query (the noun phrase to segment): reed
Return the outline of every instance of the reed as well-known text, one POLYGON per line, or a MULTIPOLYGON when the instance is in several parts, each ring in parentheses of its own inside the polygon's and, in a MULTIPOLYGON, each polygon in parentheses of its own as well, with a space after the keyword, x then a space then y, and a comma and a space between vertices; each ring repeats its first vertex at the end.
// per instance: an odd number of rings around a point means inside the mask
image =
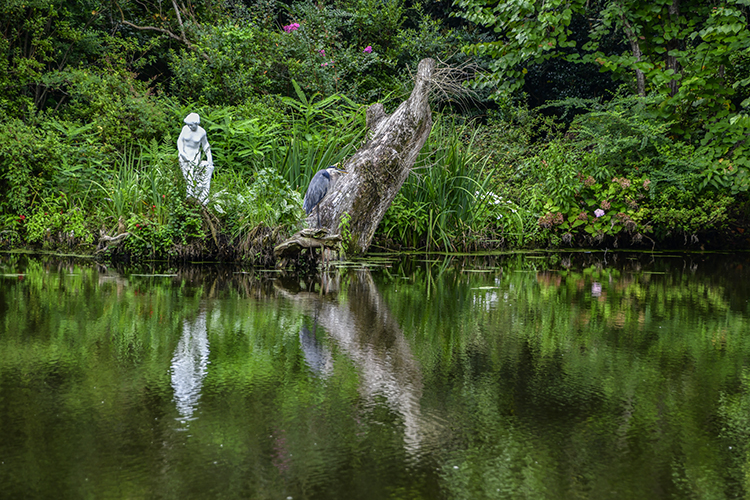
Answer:
POLYGON ((458 125, 454 122, 438 117, 409 177, 386 215, 381 230, 386 237, 399 239, 401 243, 411 247, 429 250, 455 250, 455 242, 480 232, 486 225, 487 211, 482 206, 490 202, 489 192, 494 172, 488 168, 487 157, 479 157, 473 150, 473 144, 476 133, 469 125, 458 125))

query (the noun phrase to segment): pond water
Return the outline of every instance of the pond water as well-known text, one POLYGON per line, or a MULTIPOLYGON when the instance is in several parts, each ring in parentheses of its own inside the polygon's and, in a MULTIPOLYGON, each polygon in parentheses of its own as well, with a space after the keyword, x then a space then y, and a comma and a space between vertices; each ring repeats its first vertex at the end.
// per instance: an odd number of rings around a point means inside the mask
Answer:
POLYGON ((510 255, 468 258, 382 258, 308 278, 234 268, 203 266, 162 269, 108 269, 87 263, 0 255, 0 498, 256 498, 260 499, 509 498, 735 498, 750 495, 750 255, 637 254, 601 252, 510 255))

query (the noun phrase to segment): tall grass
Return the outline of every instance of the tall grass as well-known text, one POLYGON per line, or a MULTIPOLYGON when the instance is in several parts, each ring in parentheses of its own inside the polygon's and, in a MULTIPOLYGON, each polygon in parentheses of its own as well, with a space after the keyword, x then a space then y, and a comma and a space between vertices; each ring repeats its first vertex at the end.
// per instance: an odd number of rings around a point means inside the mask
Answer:
POLYGON ((141 156, 134 154, 132 145, 128 150, 118 155, 114 170, 105 175, 101 182, 92 179, 91 183, 100 190, 104 211, 107 217, 116 221, 138 211, 140 196, 140 174, 143 162, 141 156))
POLYGON ((381 224, 380 233, 387 238, 396 239, 403 245, 429 250, 456 250, 456 243, 461 242, 461 247, 466 248, 479 237, 491 237, 488 233, 496 229, 504 212, 509 212, 515 208, 498 202, 498 197, 493 192, 493 169, 488 166, 488 157, 481 157, 472 149, 477 130, 468 125, 458 125, 454 122, 438 117, 409 177, 400 191, 381 224))
POLYGON ((169 216, 169 205, 178 202, 175 198, 180 192, 184 192, 184 182, 171 153, 165 150, 165 145, 159 145, 154 141, 146 146, 131 146, 118 156, 113 170, 104 174, 102 180, 90 180, 101 201, 105 219, 111 223, 117 223, 121 220, 126 220, 133 215, 142 215, 159 224, 165 224, 169 216))
POLYGON ((294 131, 293 135, 279 138, 274 148, 259 161, 257 169, 271 168, 277 171, 293 188, 304 191, 313 175, 320 169, 344 161, 353 154, 365 136, 365 126, 355 122, 345 122, 326 133, 312 134, 301 131, 294 131))

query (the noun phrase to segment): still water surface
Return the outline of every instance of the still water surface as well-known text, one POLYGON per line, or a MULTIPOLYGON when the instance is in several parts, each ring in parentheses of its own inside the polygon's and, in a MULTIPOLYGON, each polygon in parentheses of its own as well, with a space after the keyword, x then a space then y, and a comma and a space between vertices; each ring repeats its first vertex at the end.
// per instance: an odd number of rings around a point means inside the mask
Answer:
POLYGON ((750 258, 746 255, 671 255, 580 253, 437 260, 383 260, 381 265, 346 268, 311 279, 283 277, 275 273, 213 267, 158 270, 106 269, 87 263, 0 255, 0 498, 255 498, 259 499, 510 498, 735 498, 750 495, 750 258))

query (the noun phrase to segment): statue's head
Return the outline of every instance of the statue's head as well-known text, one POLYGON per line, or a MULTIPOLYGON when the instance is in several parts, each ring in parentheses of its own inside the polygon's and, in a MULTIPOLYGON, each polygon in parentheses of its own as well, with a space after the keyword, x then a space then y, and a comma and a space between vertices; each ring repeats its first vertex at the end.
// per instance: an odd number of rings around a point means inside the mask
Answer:
POLYGON ((190 129, 192 131, 196 131, 200 123, 200 116, 196 113, 190 113, 185 117, 184 122, 190 129))

